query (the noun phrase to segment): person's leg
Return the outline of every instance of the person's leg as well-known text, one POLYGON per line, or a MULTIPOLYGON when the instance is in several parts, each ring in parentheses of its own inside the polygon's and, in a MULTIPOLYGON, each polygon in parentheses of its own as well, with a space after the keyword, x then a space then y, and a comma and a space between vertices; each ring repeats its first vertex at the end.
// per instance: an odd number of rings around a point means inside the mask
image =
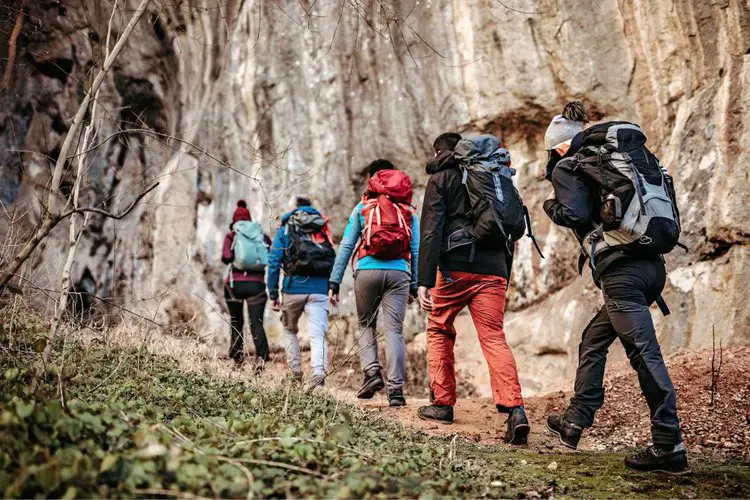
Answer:
POLYGON ((385 271, 377 270, 362 270, 357 272, 354 280, 355 298, 360 331, 357 337, 360 353, 360 360, 362 369, 365 374, 380 371, 376 333, 378 309, 383 293, 384 277, 385 271))
POLYGON ((606 307, 602 307, 583 331, 581 341, 579 345, 579 357, 574 386, 574 394, 564 414, 565 420, 582 428, 589 427, 593 424, 595 414, 603 404, 605 391, 603 383, 608 349, 617 337, 616 333, 611 324, 606 307))
POLYGON ((511 350, 507 343, 503 329, 506 297, 507 281, 503 278, 490 276, 472 275, 473 284, 472 289, 473 295, 468 304, 469 309, 472 319, 477 330, 480 344, 489 369, 492 390, 494 403, 500 408, 508 409, 524 405, 518 376, 516 363, 511 350))
POLYGON ((410 281, 408 273, 396 270, 385 271, 386 275, 386 284, 381 303, 382 313, 380 327, 385 337, 387 383, 389 392, 402 390, 405 379, 405 343, 403 335, 403 324, 408 301, 410 281))
POLYGON ((307 295, 299 294, 283 294, 281 318, 285 333, 286 340, 285 347, 287 359, 287 363, 290 370, 296 377, 301 377, 302 373, 302 368, 299 342, 297 336, 299 319, 304 309, 307 295))
POLYGON ((606 272, 602 279, 602 286, 607 296, 606 306, 613 326, 625 348, 632 366, 638 374, 639 383, 650 409, 653 441, 655 445, 669 450, 682 442, 679 423, 676 410, 676 394, 658 343, 650 311, 648 305, 659 295, 653 290, 663 288, 665 277, 663 263, 654 261, 631 261, 606 272))
POLYGON ((434 405, 439 406, 454 405, 456 401, 456 390, 454 348, 456 332, 454 325, 455 318, 468 302, 468 297, 466 291, 466 282, 459 283, 451 278, 446 278, 439 271, 436 285, 432 290, 433 308, 428 318, 427 339, 427 347, 430 381, 434 405))
POLYGON ((325 376, 328 368, 328 345, 326 336, 328 331, 328 297, 323 294, 312 294, 307 296, 306 302, 304 308, 309 327, 311 352, 311 367, 313 377, 318 376, 325 376))
POLYGON ((243 348, 243 329, 244 325, 243 308, 244 302, 240 299, 235 297, 234 291, 226 284, 224 290, 225 300, 230 313, 230 343, 229 356, 237 363, 241 363, 244 357, 243 348))
POLYGON ((261 282, 247 283, 253 285, 251 292, 253 293, 247 299, 250 328, 256 352, 256 356, 264 361, 269 361, 269 348, 263 320, 267 298, 267 294, 265 290, 265 284, 261 282))

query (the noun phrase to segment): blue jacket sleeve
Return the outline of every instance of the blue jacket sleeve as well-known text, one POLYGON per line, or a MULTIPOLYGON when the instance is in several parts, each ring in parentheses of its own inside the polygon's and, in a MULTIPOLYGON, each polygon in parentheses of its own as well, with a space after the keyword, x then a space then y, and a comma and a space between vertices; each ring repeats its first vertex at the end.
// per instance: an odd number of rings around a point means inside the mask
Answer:
POLYGON ((412 230, 411 249, 411 278, 410 289, 417 289, 418 280, 419 254, 420 232, 419 219, 415 212, 412 216, 411 226, 412 230))
POLYGON ((268 275, 268 281, 267 286, 270 300, 276 300, 279 296, 279 282, 281 266, 288 245, 284 225, 278 231, 272 243, 269 254, 268 275))
POLYGON ((361 235, 362 229, 360 222, 360 212, 361 204, 358 204, 351 213, 346 229, 339 247, 330 278, 330 282, 340 284, 343 278, 348 263, 356 247, 358 241, 361 235))

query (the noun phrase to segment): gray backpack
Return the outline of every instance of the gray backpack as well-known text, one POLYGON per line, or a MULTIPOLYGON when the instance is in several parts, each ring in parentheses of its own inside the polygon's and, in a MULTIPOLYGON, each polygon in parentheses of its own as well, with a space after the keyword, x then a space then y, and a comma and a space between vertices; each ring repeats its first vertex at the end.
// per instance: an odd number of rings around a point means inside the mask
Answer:
POLYGON ((645 147, 646 137, 639 126, 627 122, 609 122, 593 126, 584 132, 583 147, 574 155, 578 167, 599 186, 601 197, 600 224, 585 236, 581 246, 594 267, 596 256, 606 249, 617 248, 633 255, 654 256, 669 253, 677 246, 685 247, 678 242, 681 228, 672 179, 653 154, 645 147))

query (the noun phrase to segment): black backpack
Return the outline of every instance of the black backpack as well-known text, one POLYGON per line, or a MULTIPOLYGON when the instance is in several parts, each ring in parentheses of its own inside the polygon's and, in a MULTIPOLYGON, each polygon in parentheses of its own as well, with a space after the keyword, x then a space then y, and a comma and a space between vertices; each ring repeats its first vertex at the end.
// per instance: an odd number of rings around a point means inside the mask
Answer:
POLYGON ((645 147, 646 137, 640 127, 628 122, 608 122, 593 126, 583 132, 583 144, 574 156, 575 166, 598 185, 601 197, 600 222, 582 241, 583 253, 591 259, 594 267, 597 254, 606 249, 614 248, 625 251, 633 255, 656 256, 671 252, 677 246, 685 247, 679 243, 681 225, 672 179, 656 157, 645 147))
POLYGON ((472 245, 471 255, 473 260, 474 245, 507 249, 510 255, 513 251, 513 243, 521 238, 527 229, 537 251, 543 256, 533 235, 528 211, 518 191, 511 180, 516 171, 510 167, 510 154, 497 137, 490 135, 481 135, 462 139, 455 148, 454 155, 462 171, 462 182, 466 187, 471 208, 467 216, 470 225, 455 230, 449 234, 445 246, 446 251, 468 244, 472 245))
POLYGON ((298 210, 288 219, 285 230, 289 240, 289 245, 285 252, 285 256, 282 266, 286 275, 325 277, 329 277, 335 260, 335 252, 328 231, 326 218, 319 214, 314 214, 298 210))

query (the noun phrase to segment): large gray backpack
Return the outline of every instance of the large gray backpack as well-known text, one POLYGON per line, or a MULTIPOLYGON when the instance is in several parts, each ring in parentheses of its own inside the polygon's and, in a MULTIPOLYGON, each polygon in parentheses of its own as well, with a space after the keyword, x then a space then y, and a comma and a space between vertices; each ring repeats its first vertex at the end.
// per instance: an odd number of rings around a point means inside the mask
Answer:
POLYGON ((606 249, 616 248, 634 255, 653 256, 669 253, 677 246, 685 247, 679 243, 680 221, 672 179, 656 158, 645 146, 646 137, 639 126, 626 122, 608 122, 591 127, 584 132, 583 145, 575 155, 577 166, 600 187, 601 199, 600 223, 583 240, 582 247, 594 267, 596 256, 606 249))

